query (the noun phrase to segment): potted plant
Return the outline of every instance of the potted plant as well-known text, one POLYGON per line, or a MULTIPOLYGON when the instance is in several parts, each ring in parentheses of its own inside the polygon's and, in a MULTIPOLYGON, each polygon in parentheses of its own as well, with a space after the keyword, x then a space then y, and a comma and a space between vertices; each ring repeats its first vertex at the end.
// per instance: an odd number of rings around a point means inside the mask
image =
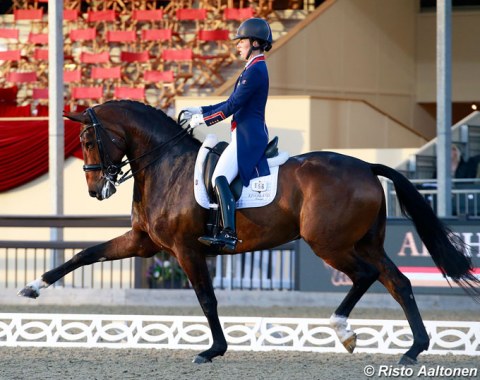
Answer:
POLYGON ((171 261, 169 255, 163 252, 159 252, 153 258, 153 262, 149 267, 147 271, 147 277, 150 288, 174 288, 178 289, 187 287, 188 282, 184 273, 177 263, 171 261))

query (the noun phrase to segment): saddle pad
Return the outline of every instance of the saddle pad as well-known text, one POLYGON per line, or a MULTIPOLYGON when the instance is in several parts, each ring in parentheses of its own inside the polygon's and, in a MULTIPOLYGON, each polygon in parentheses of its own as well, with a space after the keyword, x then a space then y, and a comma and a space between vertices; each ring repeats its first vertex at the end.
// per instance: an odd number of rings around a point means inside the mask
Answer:
MULTIPOLYGON (((283 152, 278 156, 268 160, 270 166, 272 159, 274 166, 270 167, 270 175, 252 179, 248 187, 243 187, 241 198, 237 201, 237 209, 248 208, 265 206, 272 202, 276 195, 278 178, 279 165, 283 164, 288 158, 287 152, 283 152)), ((203 179, 203 163, 209 151, 208 148, 213 148, 218 141, 217 136, 213 134, 208 134, 197 156, 194 177, 194 193, 197 203, 202 207, 207 209, 212 208, 216 209, 219 205, 210 203, 206 188, 203 179)))

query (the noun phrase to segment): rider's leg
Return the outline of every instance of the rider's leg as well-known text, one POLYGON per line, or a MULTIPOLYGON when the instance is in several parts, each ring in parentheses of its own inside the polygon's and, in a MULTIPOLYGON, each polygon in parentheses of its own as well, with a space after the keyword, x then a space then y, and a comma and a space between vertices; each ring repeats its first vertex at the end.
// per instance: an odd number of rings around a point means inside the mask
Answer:
POLYGON ((223 225, 222 231, 214 237, 206 236, 200 237, 199 241, 207 245, 218 245, 223 251, 230 252, 234 252, 237 241, 235 226, 235 200, 231 192, 229 185, 238 174, 238 168, 236 142, 236 132, 232 133, 232 141, 222 154, 218 162, 212 178, 215 187, 215 191, 220 209, 220 213, 223 225))

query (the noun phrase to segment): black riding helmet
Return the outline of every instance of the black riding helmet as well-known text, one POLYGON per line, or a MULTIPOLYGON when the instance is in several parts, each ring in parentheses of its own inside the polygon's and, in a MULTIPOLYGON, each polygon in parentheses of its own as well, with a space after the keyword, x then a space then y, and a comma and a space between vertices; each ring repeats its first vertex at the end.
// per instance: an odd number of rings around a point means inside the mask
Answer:
POLYGON ((252 48, 252 50, 260 50, 268 51, 271 49, 273 40, 272 39, 272 32, 268 22, 263 19, 259 18, 250 18, 242 23, 239 27, 236 35, 233 40, 250 38, 251 43, 256 40, 259 44, 258 48, 252 48))

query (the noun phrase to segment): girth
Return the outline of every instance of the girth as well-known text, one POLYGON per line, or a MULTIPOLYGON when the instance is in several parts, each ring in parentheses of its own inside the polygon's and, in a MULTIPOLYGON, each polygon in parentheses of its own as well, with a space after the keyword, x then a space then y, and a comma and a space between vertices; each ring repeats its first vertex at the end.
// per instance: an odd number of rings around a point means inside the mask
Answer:
MULTIPOLYGON (((223 141, 218 143, 212 148, 210 150, 206 157, 203 170, 205 186, 206 186, 208 196, 211 202, 216 204, 212 179, 213 173, 221 155, 228 145, 229 144, 223 141)), ((243 185, 240 176, 238 175, 229 186, 236 201, 239 199, 242 193, 243 185)), ((278 155, 278 138, 276 135, 268 144, 265 153, 266 158, 271 158, 278 155)))

